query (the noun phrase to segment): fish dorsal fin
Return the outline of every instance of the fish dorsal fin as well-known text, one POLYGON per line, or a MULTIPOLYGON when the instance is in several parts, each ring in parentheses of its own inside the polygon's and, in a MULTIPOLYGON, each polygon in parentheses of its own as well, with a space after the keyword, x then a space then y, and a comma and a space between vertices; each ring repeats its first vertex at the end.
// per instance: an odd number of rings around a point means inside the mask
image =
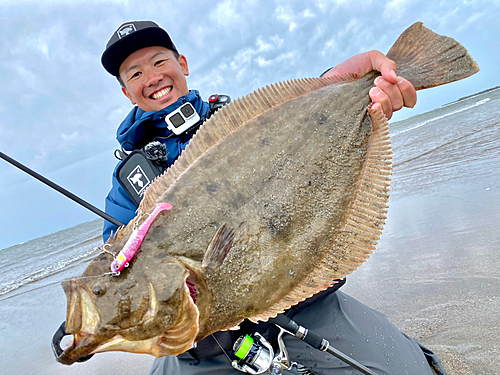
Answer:
POLYGON ((351 273, 365 261, 375 249, 381 235, 387 214, 392 172, 392 148, 390 140, 389 127, 387 120, 382 112, 370 109, 369 112, 372 119, 372 133, 368 149, 367 158, 360 177, 353 202, 350 208, 343 227, 338 234, 332 249, 316 267, 309 277, 297 286, 285 297, 262 313, 247 319, 254 322, 265 321, 332 285, 335 279, 339 279, 351 273), (338 254, 343 254, 340 259, 338 254))
MULTIPOLYGON (((263 87, 246 96, 239 98, 220 109, 201 126, 180 156, 164 174, 156 178, 146 192, 137 213, 146 213, 153 210, 158 200, 163 194, 178 178, 195 161, 209 149, 230 134, 250 121, 277 106, 288 101, 293 100, 323 87, 335 84, 341 84, 356 81, 360 76, 353 74, 346 74, 332 77, 299 79, 281 82, 263 87)), ((125 227, 119 229, 114 238, 107 243, 117 242, 129 235, 132 231, 134 222, 138 221, 138 216, 125 227)))

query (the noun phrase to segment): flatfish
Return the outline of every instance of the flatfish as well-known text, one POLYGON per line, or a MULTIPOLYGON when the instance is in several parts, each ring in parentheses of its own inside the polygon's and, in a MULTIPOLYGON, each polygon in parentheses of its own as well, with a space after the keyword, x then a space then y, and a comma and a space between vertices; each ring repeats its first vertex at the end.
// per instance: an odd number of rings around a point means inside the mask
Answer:
MULTIPOLYGON (((348 275, 365 261, 376 247, 382 232, 388 209, 392 167, 392 152, 388 122, 381 112, 369 109, 370 101, 368 93, 379 72, 371 72, 364 76, 344 75, 339 77, 299 79, 266 86, 225 106, 200 128, 178 160, 148 190, 133 221, 119 230, 104 246, 104 252, 90 263, 83 275, 63 282, 68 301, 66 332, 73 335, 73 341, 57 360, 68 365, 88 354, 106 351, 125 351, 163 356, 180 354, 213 332, 230 329, 245 320, 263 321, 331 286, 334 280, 348 275), (124 247, 128 250, 132 242, 138 244, 126 267, 118 275, 109 269, 124 247), (169 209, 149 217, 158 205, 167 203, 169 209), (137 242, 138 228, 147 220, 148 228, 137 242)), ((453 39, 436 34, 417 22, 401 35, 387 55, 398 64, 398 75, 405 77, 419 90, 468 77, 480 70, 465 48, 453 39)))

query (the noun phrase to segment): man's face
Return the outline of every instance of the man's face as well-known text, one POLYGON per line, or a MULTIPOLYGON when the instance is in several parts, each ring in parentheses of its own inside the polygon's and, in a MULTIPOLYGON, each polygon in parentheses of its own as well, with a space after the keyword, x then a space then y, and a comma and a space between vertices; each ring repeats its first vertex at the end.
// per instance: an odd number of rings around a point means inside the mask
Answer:
POLYGON ((119 74, 125 85, 122 89, 123 93, 129 98, 133 105, 137 105, 143 110, 147 112, 160 110, 175 102, 180 97, 188 94, 187 82, 185 77, 189 75, 188 65, 186 58, 182 55, 177 59, 172 51, 164 47, 156 46, 144 48, 136 51, 129 56, 121 65, 119 70, 119 74))

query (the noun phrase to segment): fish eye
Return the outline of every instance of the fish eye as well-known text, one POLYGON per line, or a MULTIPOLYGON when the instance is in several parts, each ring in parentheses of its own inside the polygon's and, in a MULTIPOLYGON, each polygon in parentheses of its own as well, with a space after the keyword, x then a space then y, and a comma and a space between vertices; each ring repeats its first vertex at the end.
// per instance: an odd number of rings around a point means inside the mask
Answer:
POLYGON ((100 284, 95 284, 92 289, 93 292, 96 296, 101 297, 106 293, 106 289, 100 284))

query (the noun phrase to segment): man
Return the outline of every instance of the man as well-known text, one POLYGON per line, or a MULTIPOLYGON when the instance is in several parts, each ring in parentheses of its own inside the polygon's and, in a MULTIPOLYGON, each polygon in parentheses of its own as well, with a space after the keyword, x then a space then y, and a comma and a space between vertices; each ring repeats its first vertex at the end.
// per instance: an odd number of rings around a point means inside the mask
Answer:
MULTIPOLYGON (((118 129, 117 138, 123 149, 130 151, 142 148, 155 139, 164 144, 167 152, 165 166, 170 165, 178 157, 193 135, 193 131, 177 135, 167 128, 164 118, 189 101, 203 121, 210 112, 210 107, 196 90, 189 90, 186 81, 189 71, 186 57, 179 54, 167 32, 150 21, 126 22, 113 34, 102 56, 102 63, 106 70, 120 81, 123 93, 135 106, 118 129)), ((333 287, 305 301, 288 311, 287 315, 294 318, 298 323, 326 337, 333 345, 364 364, 382 373, 433 374, 419 344, 401 333, 383 316, 337 290, 345 280, 333 287)), ((362 75, 374 69, 382 73, 370 92, 373 108, 381 110, 390 118, 393 112, 405 106, 412 107, 416 104, 416 93, 411 83, 396 75, 396 64, 379 52, 371 51, 351 58, 326 72, 323 76, 332 76, 347 73, 356 73, 362 75)), ((199 342, 197 348, 177 357, 163 357, 155 361, 150 374, 236 374, 226 355, 241 332, 219 332, 199 342)), ((353 369, 329 354, 313 350, 298 339, 288 336, 285 341, 292 360, 324 374, 350 374, 353 369)), ((116 169, 113 175, 113 187, 106 200, 106 212, 124 223, 129 222, 135 215, 136 205, 119 180, 120 176, 116 169)), ((255 325, 243 324, 243 330, 263 332, 271 341, 275 341, 274 328, 264 324, 255 325)), ((106 221, 103 234, 105 242, 116 227, 106 221)))

